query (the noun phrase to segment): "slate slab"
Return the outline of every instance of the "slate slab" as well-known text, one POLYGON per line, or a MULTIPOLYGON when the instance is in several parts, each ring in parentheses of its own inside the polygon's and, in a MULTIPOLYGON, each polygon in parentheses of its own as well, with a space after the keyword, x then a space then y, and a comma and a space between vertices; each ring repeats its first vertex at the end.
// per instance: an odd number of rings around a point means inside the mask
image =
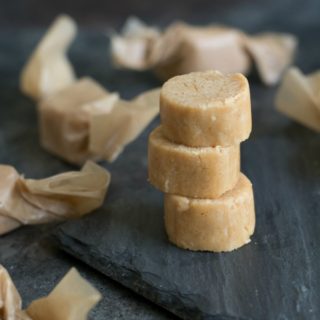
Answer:
POLYGON ((41 239, 41 241, 36 242, 26 248, 16 255, 1 262, 9 270, 10 274, 22 297, 24 307, 27 307, 32 301, 48 294, 57 284, 62 277, 67 273, 70 268, 75 266, 82 276, 86 279, 99 290, 103 297, 101 301, 90 313, 89 320, 123 319, 138 320, 157 320, 174 319, 171 314, 151 303, 142 297, 132 292, 110 279, 97 272, 80 261, 53 247, 48 239, 41 239))
POLYGON ((111 167, 112 181, 110 192, 103 208, 80 221, 63 225, 56 234, 60 247, 120 283, 185 319, 320 319, 320 278, 319 274, 320 256, 320 201, 320 140, 318 135, 284 118, 271 108, 275 90, 263 88, 253 83, 254 129, 251 138, 242 145, 242 170, 253 182, 255 194, 257 222, 256 230, 251 243, 239 250, 225 254, 201 253, 182 250, 170 244, 167 240, 163 223, 163 213, 162 194, 147 183, 147 136, 154 124, 122 154, 118 161, 111 167))

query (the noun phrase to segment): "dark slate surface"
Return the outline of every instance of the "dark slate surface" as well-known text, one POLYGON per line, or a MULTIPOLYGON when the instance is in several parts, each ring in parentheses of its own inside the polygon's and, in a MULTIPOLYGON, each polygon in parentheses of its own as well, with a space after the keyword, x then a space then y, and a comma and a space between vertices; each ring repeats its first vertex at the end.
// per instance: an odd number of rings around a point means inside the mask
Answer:
MULTIPOLYGON (((318 135, 284 118, 273 110, 274 89, 263 87, 251 76, 254 128, 251 139, 242 145, 242 169, 254 183, 257 218, 257 228, 251 244, 237 251, 227 254, 194 253, 178 249, 168 243, 163 229, 162 196, 158 191, 149 186, 146 180, 147 162, 146 156, 148 131, 125 151, 111 169, 113 176, 110 192, 103 208, 94 214, 76 223, 69 223, 61 228, 57 236, 62 248, 105 274, 176 314, 186 319, 233 318, 256 319, 318 319, 320 315, 319 303, 320 295, 320 278, 317 273, 320 260, 319 213, 320 141, 318 135)), ((298 56, 298 65, 307 70, 319 66, 319 47, 313 43, 319 29, 319 25, 311 23, 300 26, 291 25, 291 31, 301 35, 301 49, 298 56)))
MULTIPOLYGON (((109 196, 103 209, 86 222, 90 231, 97 223, 92 220, 106 218, 107 222, 98 233, 104 234, 97 242, 104 251, 107 245, 102 240, 115 235, 112 225, 117 225, 124 233, 119 236, 119 254, 115 259, 115 250, 99 252, 99 246, 90 246, 92 240, 87 230, 80 235, 81 230, 85 229, 82 222, 66 226, 59 234, 70 252, 73 247, 74 254, 110 273, 140 290, 147 290, 148 299, 160 298, 161 302, 191 317, 196 318, 188 310, 224 313, 219 319, 241 316, 252 319, 319 319, 319 262, 319 186, 320 165, 319 158, 319 136, 273 112, 273 89, 264 88, 251 76, 254 113, 254 131, 251 140, 243 144, 243 169, 254 182, 257 207, 257 230, 251 244, 231 254, 197 254, 185 252, 168 245, 163 231, 161 194, 145 184, 145 160, 136 158, 134 145, 127 150, 119 161, 110 167, 112 172, 130 172, 134 191, 129 199, 129 188, 119 184, 121 180, 129 177, 114 176, 109 196), (210 293, 203 300, 199 298, 199 286, 192 288, 187 283, 169 282, 169 276, 179 281, 183 278, 204 281, 201 275, 210 272, 224 276, 205 283, 202 288, 210 293), (169 262, 178 267, 173 274, 157 279, 154 270, 169 262), (133 273, 128 269, 109 263, 115 260, 123 266, 137 266, 140 271, 133 273), (118 216, 111 212, 117 202, 122 209, 118 216), (144 187, 149 189, 140 200, 133 203, 144 187), (124 157, 133 158, 134 162, 120 167, 124 162, 124 157), (159 222, 154 231, 145 227, 159 222), (160 289, 150 289, 149 284, 159 284, 160 289), (204 260, 208 261, 205 268, 200 267, 204 260), (134 221, 134 215, 139 215, 141 220, 134 221), (129 243, 128 235, 137 241, 129 243), (91 259, 103 255, 103 260, 91 259), (105 257, 113 255, 106 264, 105 257), (196 265, 196 273, 189 272, 196 265), (183 301, 187 307, 180 310, 183 301), (140 214, 147 216, 142 222, 140 214), (87 254, 81 255, 84 247, 87 254), (139 272, 151 269, 150 273, 139 272), (128 250, 136 245, 134 251, 128 250)), ((270 30, 294 32, 300 39, 300 47, 296 62, 306 73, 320 68, 320 47, 317 40, 320 32, 320 2, 316 0, 297 0, 269 1, 243 0, 226 4, 222 1, 182 2, 161 1, 161 10, 154 10, 155 4, 136 11, 124 7, 121 17, 108 9, 109 2, 104 2, 106 7, 90 5, 90 10, 85 10, 83 5, 51 7, 41 3, 48 11, 40 10, 36 17, 17 0, 0 1, 1 13, 6 29, 0 29, 0 163, 10 163, 30 177, 43 177, 73 168, 43 151, 39 145, 34 104, 18 92, 18 76, 22 65, 44 30, 10 28, 11 24, 22 25, 20 17, 33 16, 31 24, 52 19, 56 12, 67 11, 89 25, 113 26, 122 24, 125 12, 142 14, 148 22, 163 25, 175 18, 182 18, 198 24, 217 22, 230 24, 251 32, 270 30), (16 20, 8 13, 16 12, 20 8, 16 20), (109 19, 100 12, 110 12, 109 19)), ((133 293, 78 261, 54 250, 49 239, 43 239, 55 226, 27 227, 0 238, 0 260, 11 272, 26 304, 33 299, 47 293, 70 266, 74 265, 104 293, 104 300, 94 311, 92 319, 172 319, 173 315, 154 307, 133 293)), ((71 50, 71 58, 79 75, 91 75, 111 90, 119 91, 127 98, 159 84, 151 74, 121 71, 110 68, 107 43, 104 29, 92 31, 82 30, 71 50)), ((145 136, 135 144, 141 154, 145 153, 145 136)), ((35 0, 31 8, 39 8, 35 0)), ((137 1, 130 1, 134 9, 137 1)))
POLYGON ((254 117, 255 129, 250 139, 242 147, 242 168, 253 182, 255 193, 257 220, 256 232, 250 244, 235 252, 223 254, 199 253, 181 250, 168 243, 163 227, 162 196, 158 191, 149 186, 146 180, 147 162, 146 156, 147 132, 127 149, 112 167, 113 178, 110 192, 103 208, 94 214, 76 223, 68 223, 59 230, 58 236, 61 247, 100 271, 176 314, 187 319, 213 319, 222 317, 248 319, 320 319, 320 278, 318 273, 320 260, 319 210, 320 174, 320 139, 317 135, 295 124, 291 124, 273 111, 270 107, 273 95, 272 89, 259 92, 253 85, 254 117))

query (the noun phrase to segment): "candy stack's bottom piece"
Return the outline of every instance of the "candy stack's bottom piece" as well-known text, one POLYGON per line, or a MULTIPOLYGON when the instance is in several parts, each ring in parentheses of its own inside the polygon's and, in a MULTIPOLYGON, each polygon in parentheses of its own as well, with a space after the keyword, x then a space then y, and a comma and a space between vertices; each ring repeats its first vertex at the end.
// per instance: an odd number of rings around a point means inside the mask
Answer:
POLYGON ((181 248, 193 250, 221 252, 234 250, 250 242, 250 236, 253 234, 255 226, 255 212, 252 185, 248 178, 244 175, 240 173, 240 177, 234 188, 215 199, 200 199, 170 194, 165 194, 165 226, 170 241, 181 248))

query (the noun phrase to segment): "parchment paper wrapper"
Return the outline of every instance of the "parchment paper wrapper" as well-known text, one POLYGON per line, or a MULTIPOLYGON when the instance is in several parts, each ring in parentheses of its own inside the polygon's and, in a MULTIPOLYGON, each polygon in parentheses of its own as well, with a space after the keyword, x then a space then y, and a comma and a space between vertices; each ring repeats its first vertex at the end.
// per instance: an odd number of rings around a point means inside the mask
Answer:
POLYGON ((66 220, 64 219, 76 218, 93 211, 102 205, 109 185, 111 177, 108 171, 89 160, 80 171, 68 172, 56 175, 49 178, 40 180, 26 179, 18 174, 14 168, 10 166, 0 165, 0 235, 4 234, 24 224, 38 224, 66 220))
MULTIPOLYGON (((90 119, 89 124, 90 129, 89 134, 89 149, 91 153, 96 154, 111 162, 114 161, 123 150, 125 146, 137 138, 140 134, 155 117, 159 111, 159 101, 160 89, 155 89, 146 92, 129 101, 119 99, 113 101, 113 108, 110 108, 110 111, 104 108, 94 110, 93 108, 90 114, 90 119)), ((112 100, 112 95, 108 97, 112 100)), ((105 105, 108 106, 107 102, 105 105)))
POLYGON ((87 319, 88 313, 102 298, 101 294, 87 281, 81 276, 75 268, 71 269, 48 296, 34 301, 30 305, 26 311, 22 311, 22 305, 21 298, 10 276, 5 268, 0 265, 0 320, 83 320, 87 319))
POLYGON ((20 295, 17 290, 10 276, 5 268, 0 264, 0 320, 32 320, 22 310, 22 304, 20 295))
POLYGON ((179 74, 184 74, 196 71, 203 71, 211 69, 220 71, 226 73, 232 73, 236 72, 247 73, 250 67, 250 60, 243 48, 243 34, 236 30, 224 27, 195 27, 189 26, 183 23, 177 23, 168 27, 161 37, 155 42, 151 52, 150 60, 153 61, 153 67, 156 73, 163 79, 167 79, 179 74))
POLYGON ((311 93, 311 97, 314 102, 315 102, 316 106, 320 112, 320 71, 317 71, 310 74, 305 78, 307 78, 308 86, 310 87, 311 93))
POLYGON ((110 93, 91 78, 83 78, 67 88, 52 95, 40 102, 39 111, 41 144, 45 149, 71 163, 80 165, 88 159, 96 160, 103 159, 110 161, 115 160, 125 146, 138 136, 159 112, 159 89, 148 91, 129 101, 120 100, 118 93, 110 93))
POLYGON ((34 301, 30 305, 27 309, 28 315, 34 320, 86 320, 89 312, 102 298, 101 294, 87 281, 83 279, 75 268, 72 268, 48 296, 34 301))
POLYGON ((190 72, 214 69, 226 73, 240 72, 246 74, 250 71, 252 62, 256 64, 261 80, 268 85, 276 83, 280 78, 282 73, 292 61, 297 42, 293 35, 270 33, 250 37, 239 30, 220 26, 195 27, 182 23, 175 23, 171 25, 161 33, 157 29, 149 27, 135 18, 130 18, 120 34, 111 34, 111 46, 113 61, 116 66, 136 70, 143 70, 152 69, 160 78, 165 80, 173 76, 190 72))
POLYGON ((34 51, 23 69, 20 79, 20 85, 22 92, 36 100, 62 89, 74 82, 75 77, 73 68, 66 56, 66 52, 75 37, 77 28, 75 23, 72 18, 66 15, 62 15, 57 17, 34 51))
POLYGON ((278 83, 283 73, 293 61, 294 55, 297 45, 297 41, 294 36, 287 34, 264 33, 256 36, 246 37, 246 48, 252 57, 261 78, 265 84, 270 85, 278 83))
POLYGON ((285 75, 277 93, 275 103, 278 110, 287 116, 311 129, 320 132, 320 73, 319 71, 306 76, 302 74, 300 70, 296 68, 290 68, 285 75))
POLYGON ((149 53, 149 48, 153 46, 155 41, 160 37, 160 31, 156 28, 148 26, 138 19, 134 17, 128 19, 121 32, 121 35, 113 34, 111 38, 114 63, 119 66, 123 66, 129 68, 129 69, 142 70, 148 69, 152 63, 149 59, 150 51, 149 53))

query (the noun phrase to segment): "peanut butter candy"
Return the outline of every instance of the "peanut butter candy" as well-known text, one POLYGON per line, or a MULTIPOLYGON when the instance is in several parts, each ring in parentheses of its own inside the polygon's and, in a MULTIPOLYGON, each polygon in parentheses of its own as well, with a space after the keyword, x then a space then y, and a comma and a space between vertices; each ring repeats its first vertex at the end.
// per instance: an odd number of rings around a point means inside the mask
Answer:
POLYGON ((4 234, 24 224, 36 224, 60 221, 67 219, 79 217, 96 209, 102 205, 110 182, 110 173, 103 168, 92 162, 87 162, 80 171, 69 172, 56 175, 46 179, 35 180, 31 179, 26 179, 18 174, 12 166, 0 165, 0 235, 4 234))
POLYGON ((41 144, 45 149, 71 163, 80 165, 89 159, 95 160, 104 159, 111 162, 115 160, 127 144, 136 138, 159 112, 159 89, 147 91, 130 101, 121 100, 117 93, 110 93, 91 78, 83 78, 66 88, 42 100, 39 105, 39 116, 41 144))
POLYGON ((176 144, 166 139, 163 135, 161 127, 157 127, 149 136, 148 155, 148 169, 150 182, 157 188, 166 193, 175 194, 196 198, 217 198, 227 191, 233 188, 239 179, 240 167, 240 146, 237 144, 227 147, 210 147, 194 148, 176 144))
POLYGON ((73 68, 66 55, 66 52, 76 35, 76 25, 72 18, 66 15, 62 15, 57 17, 45 35, 40 42, 23 69, 20 80, 20 86, 22 91, 27 95, 31 97, 35 100, 39 100, 43 97, 58 91, 73 83, 75 79, 73 68))
POLYGON ((27 309, 27 314, 34 320, 86 320, 89 312, 102 298, 101 294, 87 281, 83 278, 81 276, 75 268, 72 268, 64 277, 49 295, 46 297, 33 301, 27 309))
POLYGON ((250 72, 252 61, 256 64, 261 80, 268 85, 276 83, 285 69, 291 64, 297 42, 295 37, 289 34, 269 33, 253 36, 247 35, 237 29, 214 25, 199 27, 191 26, 184 23, 174 23, 161 32, 157 29, 146 25, 135 18, 130 18, 125 25, 120 35, 112 34, 111 39, 111 46, 113 61, 119 67, 127 68, 135 70, 143 70, 152 69, 160 78, 165 80, 177 75, 198 71, 213 69, 226 73, 233 73, 237 72, 245 74, 250 72))
POLYGON ((199 199, 191 198, 170 194, 165 194, 164 206, 165 210, 165 224, 167 233, 170 241, 179 247, 192 250, 221 252, 234 250, 250 242, 250 236, 253 234, 255 226, 255 216, 253 192, 251 182, 241 173, 240 177, 234 188, 228 191, 220 197, 216 199, 199 199))
POLYGON ((168 139, 177 143, 192 147, 201 147, 228 146, 240 143, 248 138, 250 134, 252 125, 251 114, 251 106, 249 86, 247 79, 242 74, 223 74, 217 71, 206 71, 204 72, 195 72, 188 74, 174 77, 167 81, 162 87, 160 97, 160 113, 163 133, 168 139))
POLYGON ((250 66, 250 60, 243 48, 243 34, 237 30, 221 26, 197 27, 192 26, 182 23, 175 23, 167 29, 154 45, 151 55, 151 61, 155 61, 154 66, 155 72, 163 79, 167 79, 177 75, 188 73, 195 71, 204 71, 212 69, 227 73, 239 72, 244 73, 248 73, 250 66))
POLYGON ((7 270, 0 264, 0 319, 3 320, 86 320, 89 312, 102 298, 101 294, 86 280, 82 277, 75 268, 72 268, 64 277, 47 297, 41 298, 32 302, 25 312, 22 308, 21 298, 7 270))

